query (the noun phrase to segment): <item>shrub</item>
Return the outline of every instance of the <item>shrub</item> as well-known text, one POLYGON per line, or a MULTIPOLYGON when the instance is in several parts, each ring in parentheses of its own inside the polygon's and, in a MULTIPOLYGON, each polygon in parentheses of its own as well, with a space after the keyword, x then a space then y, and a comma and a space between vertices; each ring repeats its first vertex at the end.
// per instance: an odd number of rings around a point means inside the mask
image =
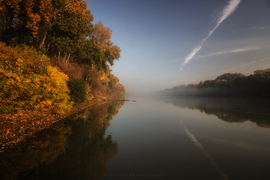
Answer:
POLYGON ((50 61, 52 65, 59 68, 59 70, 69 76, 69 78, 74 79, 83 79, 84 77, 84 72, 86 68, 91 68, 90 67, 90 66, 88 67, 88 65, 84 65, 76 63, 69 63, 67 59, 59 57, 52 57, 50 61))
POLYGON ((115 85, 117 81, 116 77, 115 77, 111 74, 110 73, 108 80, 109 78, 108 87, 108 91, 111 92, 114 88, 115 85))
POLYGON ((115 113, 115 109, 113 105, 111 104, 109 104, 107 110, 108 113, 110 114, 114 114, 115 113))
POLYGON ((72 101, 80 103, 83 102, 85 102, 87 97, 86 86, 86 84, 84 80, 80 79, 72 79, 68 81, 67 84, 70 91, 70 96, 72 101))
POLYGON ((0 102, 1 100, 0 109, 1 113, 11 112, 15 112, 23 110, 37 109, 48 110, 53 110, 61 113, 71 108, 72 104, 69 100, 70 99, 68 95, 69 90, 65 82, 68 80, 68 76, 63 73, 59 72, 57 68, 50 66, 49 58, 33 49, 25 46, 13 48, 7 47, 2 43, 0 41, 0 102))

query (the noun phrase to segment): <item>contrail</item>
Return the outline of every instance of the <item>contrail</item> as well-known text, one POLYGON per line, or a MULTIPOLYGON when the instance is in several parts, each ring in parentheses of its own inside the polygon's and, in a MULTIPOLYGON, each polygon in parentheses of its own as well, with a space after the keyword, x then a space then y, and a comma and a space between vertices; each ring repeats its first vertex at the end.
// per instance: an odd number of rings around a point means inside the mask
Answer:
POLYGON ((202 40, 198 46, 194 49, 193 50, 186 58, 183 64, 183 65, 187 64, 202 47, 202 46, 204 43, 212 34, 219 26, 222 22, 232 14, 238 6, 240 4, 241 0, 230 0, 227 6, 223 8, 222 13, 221 11, 221 16, 219 17, 217 22, 216 23, 215 27, 210 31, 209 32, 206 38, 202 39, 202 40))
POLYGON ((248 63, 238 66, 228 69, 227 69, 217 72, 205 75, 206 76, 208 76, 220 73, 224 72, 228 72, 232 70, 240 68, 246 66, 256 63, 270 59, 267 57, 256 61, 255 61, 248 63))
POLYGON ((221 51, 210 53, 205 55, 197 56, 196 56, 192 59, 198 59, 212 56, 225 54, 232 53, 237 53, 242 52, 253 51, 258 50, 262 48, 263 48, 265 47, 255 46, 247 46, 249 47, 236 48, 228 50, 221 51))
MULTIPOLYGON (((197 56, 195 56, 191 59, 199 59, 213 56, 227 54, 234 53, 247 52, 254 51, 262 49, 270 48, 270 46, 262 45, 255 45, 253 46, 249 46, 241 47, 230 49, 228 49, 220 51, 210 53, 203 55, 197 56)), ((171 61, 167 62, 169 61, 167 61, 159 64, 164 64, 164 65, 166 64, 179 63, 179 59, 171 61)), ((179 71, 183 70, 183 68, 180 68, 179 71)))
POLYGON ((246 29, 249 30, 258 30, 256 31, 266 30, 270 29, 270 26, 254 26, 246 29))

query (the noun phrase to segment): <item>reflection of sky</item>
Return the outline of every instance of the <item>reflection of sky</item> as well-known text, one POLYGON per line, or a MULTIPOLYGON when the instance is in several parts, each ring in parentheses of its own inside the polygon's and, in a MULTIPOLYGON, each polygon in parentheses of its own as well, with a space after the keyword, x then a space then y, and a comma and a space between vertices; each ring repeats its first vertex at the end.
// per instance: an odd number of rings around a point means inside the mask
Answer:
POLYGON ((102 21, 104 25, 112 29, 112 41, 121 47, 122 51, 120 61, 115 63, 112 68, 115 75, 119 78, 121 83, 126 87, 127 91, 136 91, 141 89, 148 90, 160 90, 178 85, 190 83, 197 83, 201 80, 212 79, 225 72, 240 72, 248 75, 257 69, 265 69, 270 67, 270 59, 266 58, 270 56, 270 11, 269 0, 242 0, 234 12, 221 23, 203 44, 201 48, 185 66, 183 64, 188 55, 194 50, 215 26, 220 18, 225 7, 227 7, 230 0, 207 0, 203 1, 199 0, 180 1, 176 0, 135 0, 101 0, 97 1, 93 0, 87 0, 88 6, 94 17, 94 22, 102 21))
MULTIPOLYGON (((223 178, 227 180, 228 178, 220 168, 214 161, 209 154, 205 151, 203 146, 191 132, 184 126, 184 129, 187 135, 191 140, 194 144, 196 146, 204 153, 205 157, 209 158, 209 159, 211 163, 217 170, 222 176, 223 178)), ((181 124, 183 125, 183 123, 181 120, 181 124)))
MULTIPOLYGON (((112 135, 112 140, 118 142, 119 153, 107 163, 107 170, 109 174, 134 173, 147 173, 151 172, 168 174, 167 179, 207 179, 233 179, 256 179, 261 176, 263 171, 269 172, 270 131, 266 128, 260 128, 254 123, 248 121, 244 123, 231 123, 220 120, 216 115, 211 115, 195 110, 188 109, 189 106, 188 101, 183 101, 183 107, 173 105, 170 101, 163 102, 137 98, 135 102, 125 102, 124 106, 119 109, 119 113, 110 121, 111 126, 107 128, 105 136, 112 135), (209 176, 217 176, 212 178, 209 176)), ((227 112, 223 109, 216 109, 216 114, 222 114, 227 112)), ((252 115, 252 113, 246 112, 246 114, 252 115)), ((207 108, 208 104, 203 103, 207 108)))

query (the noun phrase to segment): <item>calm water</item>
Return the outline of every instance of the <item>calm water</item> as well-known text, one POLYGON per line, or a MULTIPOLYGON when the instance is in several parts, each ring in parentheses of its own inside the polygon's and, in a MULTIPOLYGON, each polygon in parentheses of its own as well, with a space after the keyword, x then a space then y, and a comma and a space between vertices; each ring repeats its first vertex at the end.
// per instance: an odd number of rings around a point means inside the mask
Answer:
POLYGON ((1 179, 8 179, 128 179, 236 179, 270 179, 270 105, 267 101, 194 98, 174 98, 164 97, 151 99, 147 98, 138 98, 136 102, 114 103, 105 104, 93 107, 63 122, 59 123, 50 129, 42 132, 15 147, 0 154, 1 162, 1 179))

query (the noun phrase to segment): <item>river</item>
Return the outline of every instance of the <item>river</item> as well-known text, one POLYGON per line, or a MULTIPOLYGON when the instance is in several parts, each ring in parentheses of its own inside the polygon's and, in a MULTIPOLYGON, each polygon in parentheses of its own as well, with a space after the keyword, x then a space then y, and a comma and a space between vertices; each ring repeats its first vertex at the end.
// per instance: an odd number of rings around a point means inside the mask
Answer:
POLYGON ((136 102, 129 101, 123 102, 111 102, 94 106, 56 124, 52 128, 42 131, 22 142, 13 148, 0 153, 0 175, 1 179, 100 179, 108 180, 113 179, 228 179, 270 179, 270 101, 260 100, 202 98, 156 97, 154 98, 136 98, 136 102))

